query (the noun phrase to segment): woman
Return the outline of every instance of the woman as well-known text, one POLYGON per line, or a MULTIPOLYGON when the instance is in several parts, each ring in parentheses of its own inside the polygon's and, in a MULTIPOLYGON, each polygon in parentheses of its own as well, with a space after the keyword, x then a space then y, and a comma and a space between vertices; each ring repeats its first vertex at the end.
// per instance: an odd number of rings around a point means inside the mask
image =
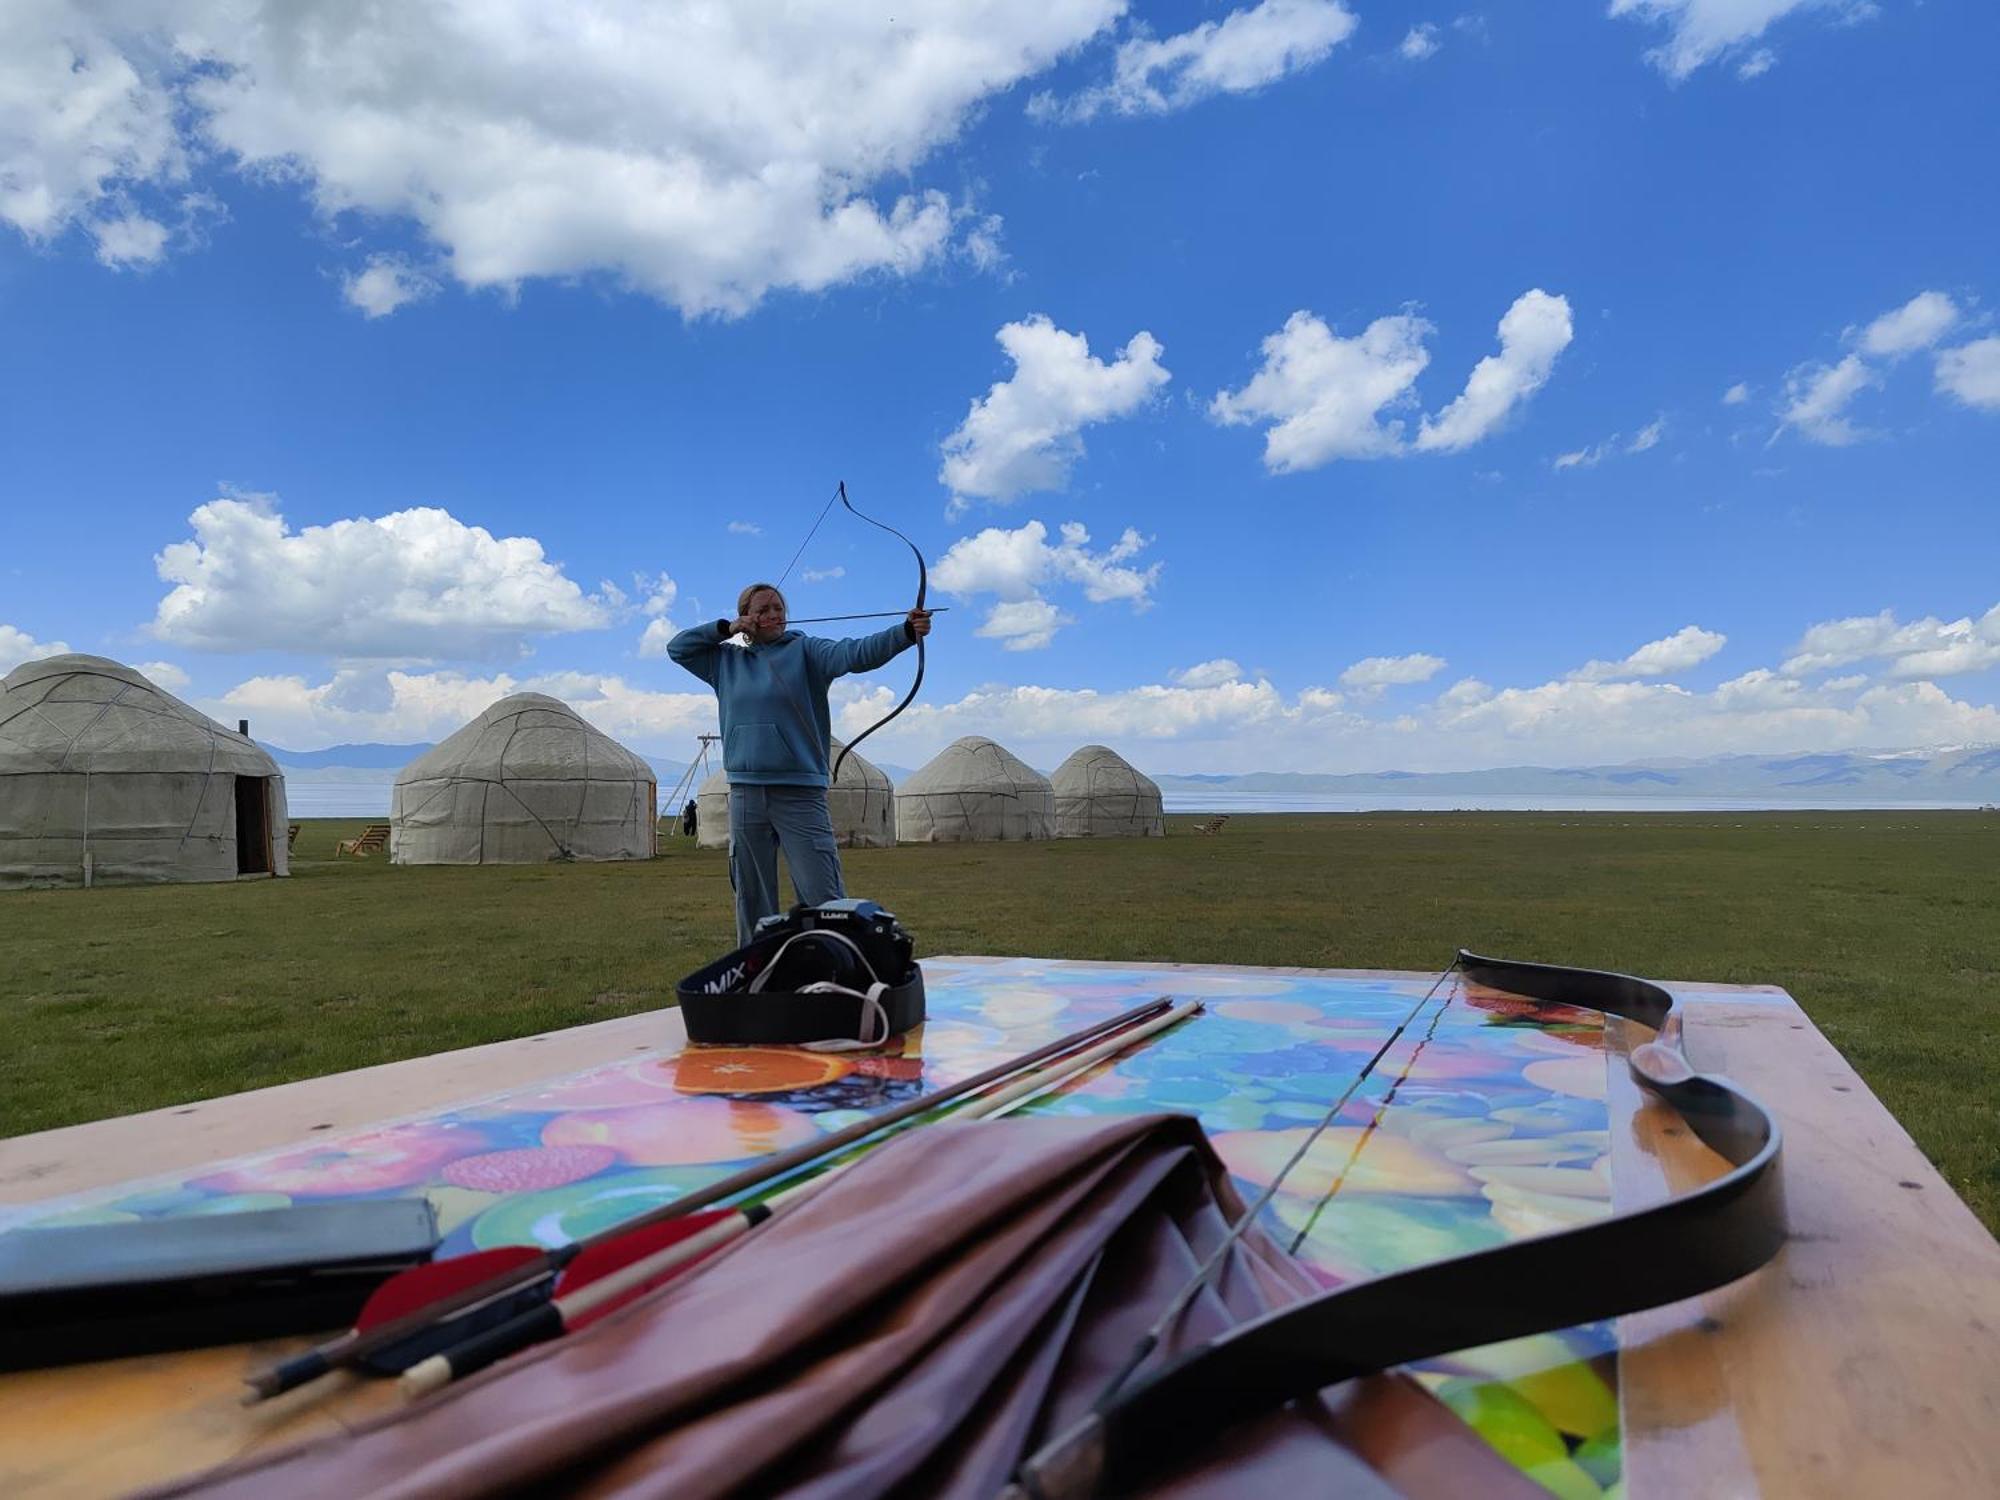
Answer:
POLYGON ((725 770, 730 786, 730 863, 739 945, 748 942, 757 921, 780 910, 777 859, 781 847, 800 902, 812 906, 845 895, 836 839, 828 810, 830 717, 827 688, 839 676, 878 668, 929 633, 931 611, 913 608, 904 621, 872 635, 835 642, 787 629, 786 601, 774 585, 755 583, 739 595, 737 618, 697 626, 676 635, 667 648, 674 661, 715 688, 718 700, 725 770))

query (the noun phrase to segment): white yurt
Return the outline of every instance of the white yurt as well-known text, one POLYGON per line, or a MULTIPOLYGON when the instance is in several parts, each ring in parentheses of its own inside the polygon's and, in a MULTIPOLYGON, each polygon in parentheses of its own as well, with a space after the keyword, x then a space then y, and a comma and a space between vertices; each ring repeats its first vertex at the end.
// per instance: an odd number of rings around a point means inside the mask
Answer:
POLYGON ((1050 782, 993 740, 971 735, 954 742, 902 784, 896 795, 896 829, 902 842, 996 841, 1044 839, 1052 836, 1052 796, 1050 782))
POLYGON ((0 887, 235 880, 240 876, 288 875, 287 808, 283 776, 266 751, 162 690, 138 672, 104 657, 70 654, 22 664, 0 681, 0 887))
MULTIPOLYGON (((886 774, 858 753, 848 754, 828 795, 829 811, 837 841, 843 847, 892 847, 896 841, 894 789, 886 774)), ((725 771, 719 770, 703 781, 697 793, 697 843, 702 847, 726 847, 729 840, 729 786, 725 771)), ((844 746, 835 738, 829 744, 829 765, 840 758, 844 746)))
POLYGON ((1162 797, 1157 785, 1109 747, 1091 744, 1075 751, 1051 775, 1055 837, 1160 837, 1165 834, 1162 797))
POLYGON ((541 694, 523 692, 503 699, 399 772, 392 794, 390 858, 398 864, 493 864, 646 859, 656 854, 656 775, 648 762, 587 723, 568 704, 541 694))

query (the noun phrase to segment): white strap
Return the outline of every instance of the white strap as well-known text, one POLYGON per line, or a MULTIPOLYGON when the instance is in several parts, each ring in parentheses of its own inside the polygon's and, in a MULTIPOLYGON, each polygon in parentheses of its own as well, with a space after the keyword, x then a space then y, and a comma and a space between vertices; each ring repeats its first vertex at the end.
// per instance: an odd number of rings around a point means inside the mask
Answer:
POLYGON ((868 991, 860 991, 829 981, 813 981, 793 993, 844 995, 862 1001, 861 1034, 855 1039, 835 1039, 799 1044, 804 1050, 831 1052, 868 1049, 881 1046, 890 1038, 889 1016, 879 997, 891 987, 873 976, 874 971, 865 954, 855 942, 845 934, 827 929, 815 928, 792 934, 780 946, 746 989, 746 993, 763 993, 782 956, 793 944, 810 935, 834 939, 850 949, 863 970, 872 977, 868 991))

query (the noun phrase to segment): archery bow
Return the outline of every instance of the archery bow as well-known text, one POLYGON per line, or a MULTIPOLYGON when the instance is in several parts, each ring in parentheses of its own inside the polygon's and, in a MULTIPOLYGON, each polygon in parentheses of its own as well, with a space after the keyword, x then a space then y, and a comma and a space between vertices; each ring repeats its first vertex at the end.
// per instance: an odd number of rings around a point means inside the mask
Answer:
MULTIPOLYGON (((892 721, 906 709, 916 696, 922 685, 926 661, 925 639, 919 635, 916 639, 917 663, 915 677, 906 695, 892 711, 846 744, 834 762, 830 780, 837 781, 841 765, 861 742, 892 721)), ((926 607, 927 587, 927 567, 922 553, 911 540, 897 529, 860 511, 852 505, 842 480, 837 487, 837 498, 846 509, 859 518, 895 536, 910 548, 916 560, 919 574, 919 582, 913 610, 922 610, 926 607)))
POLYGON ((1446 1353, 1634 1312, 1710 1291, 1746 1275, 1773 1258, 1786 1240, 1778 1123, 1762 1105, 1722 1077, 1697 1073, 1682 1050, 1683 1015, 1666 990, 1632 976, 1483 957, 1461 950, 1453 967, 1473 981, 1533 999, 1602 1011, 1653 1026, 1656 1039, 1633 1049, 1627 1062, 1634 1081, 1678 1112, 1694 1135, 1729 1163, 1730 1171, 1692 1192, 1594 1223, 1350 1284, 1251 1321, 1143 1373, 1122 1372, 1086 1415, 1027 1459, 1004 1494, 1010 1500, 1071 1500, 1137 1490, 1147 1476, 1225 1426, 1353 1378, 1446 1353))

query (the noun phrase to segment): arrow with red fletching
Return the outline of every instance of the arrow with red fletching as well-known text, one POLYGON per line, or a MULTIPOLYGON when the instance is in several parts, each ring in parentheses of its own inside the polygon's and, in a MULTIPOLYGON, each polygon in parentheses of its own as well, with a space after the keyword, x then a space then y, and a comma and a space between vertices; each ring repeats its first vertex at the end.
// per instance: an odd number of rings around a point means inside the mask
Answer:
MULTIPOLYGON (((810 1180, 795 1185, 762 1202, 728 1210, 699 1214, 617 1235, 582 1252, 555 1278, 552 1295, 413 1363, 401 1377, 405 1396, 418 1397, 526 1348, 584 1327, 672 1280, 790 1204, 818 1191, 856 1159, 851 1157, 810 1180)), ((993 1094, 955 1109, 942 1124, 995 1118, 1028 1099, 1092 1069, 1109 1058, 1202 1010, 1202 1001, 1190 999, 1113 1033, 1093 1045, 1026 1073, 993 1094)))
POLYGON ((620 1225, 562 1247, 507 1246, 411 1268, 387 1280, 366 1303, 354 1329, 300 1355, 247 1377, 246 1405, 270 1398, 344 1366, 389 1373, 404 1370, 444 1349, 552 1303, 560 1276, 589 1252, 656 1230, 659 1238, 637 1240, 635 1254, 662 1253, 725 1221, 744 1219, 749 1210, 716 1207, 956 1099, 987 1089, 1038 1065, 1160 1016, 1170 1004, 1163 996, 1065 1036, 952 1085, 925 1094, 825 1136, 784 1151, 620 1225))

